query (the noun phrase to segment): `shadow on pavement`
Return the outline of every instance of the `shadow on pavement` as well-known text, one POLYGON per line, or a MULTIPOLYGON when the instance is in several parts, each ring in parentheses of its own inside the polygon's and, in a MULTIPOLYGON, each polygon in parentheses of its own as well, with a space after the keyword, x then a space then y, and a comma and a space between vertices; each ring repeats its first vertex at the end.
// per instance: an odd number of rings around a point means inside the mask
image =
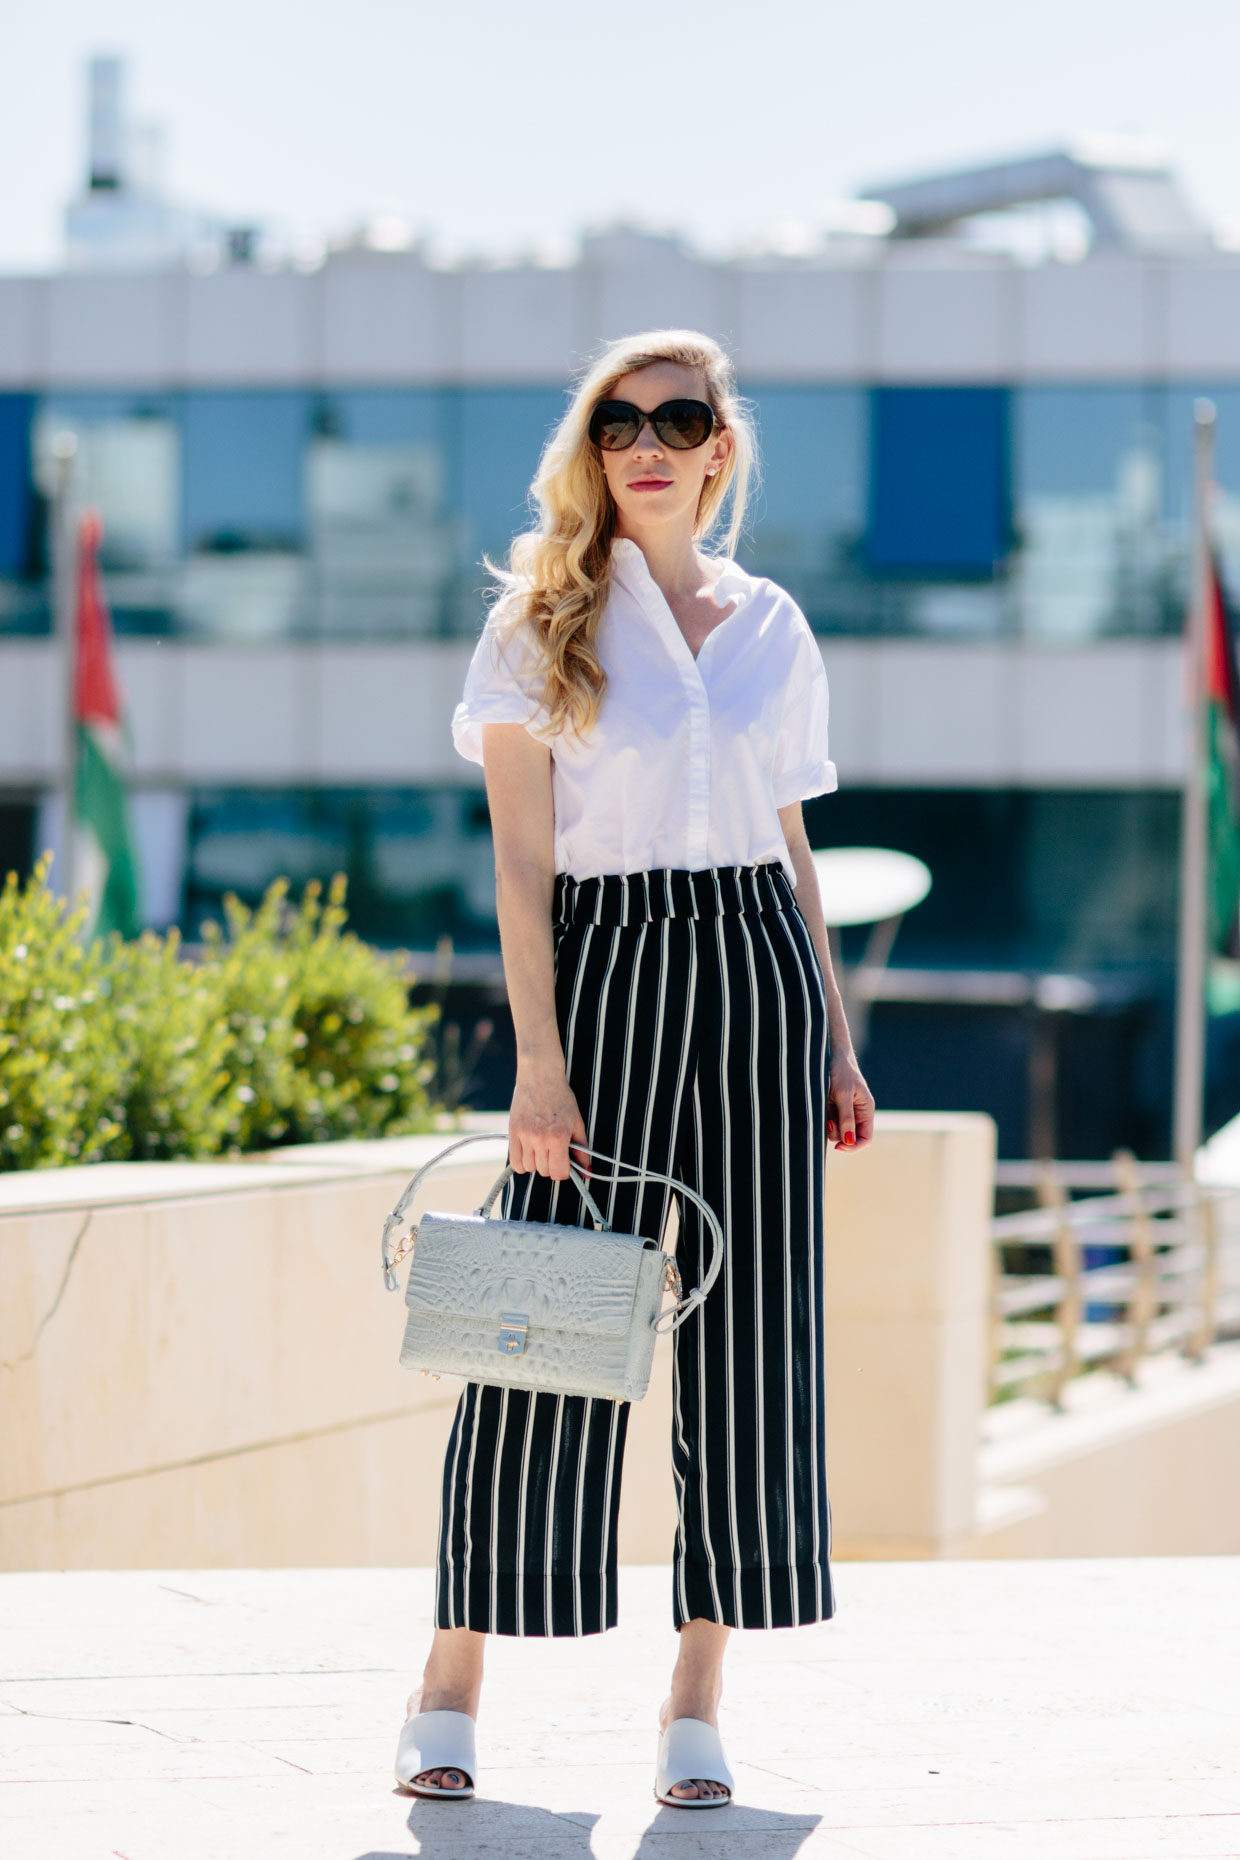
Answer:
MULTIPOLYGON (((723 1838, 761 1836, 761 1860, 792 1860, 823 1819, 819 1814, 792 1815, 738 1805, 716 1810, 684 1810, 661 1806, 634 1852, 633 1860, 667 1860, 669 1834, 700 1834, 713 1829, 723 1838)), ((694 1847, 693 1852, 705 1852, 702 1847, 694 1847)))
MULTIPOLYGON (((410 1810, 406 1824, 417 1843, 417 1860, 477 1860, 502 1855, 505 1860, 593 1860, 591 1832, 599 1816, 575 1813, 571 1818, 535 1807, 474 1798, 474 1802, 453 1804, 418 1799, 410 1810)), ((372 1850, 354 1856, 354 1860, 411 1860, 409 1851, 372 1850)))
MULTIPOLYGON (((502 1855, 505 1860, 593 1860, 591 1834, 600 1816, 586 1813, 556 1813, 531 1806, 476 1799, 471 1805, 416 1801, 405 1823, 416 1841, 417 1860, 485 1860, 502 1855)), ((632 1860, 668 1860, 668 1835, 688 1837, 694 1853, 702 1853, 701 1838, 709 1832, 724 1839, 760 1836, 762 1860, 793 1860, 823 1818, 818 1814, 792 1815, 738 1805, 726 1809, 690 1812, 661 1806, 635 1843, 632 1860)), ((353 1856, 353 1860, 412 1860, 409 1851, 372 1850, 353 1856)))

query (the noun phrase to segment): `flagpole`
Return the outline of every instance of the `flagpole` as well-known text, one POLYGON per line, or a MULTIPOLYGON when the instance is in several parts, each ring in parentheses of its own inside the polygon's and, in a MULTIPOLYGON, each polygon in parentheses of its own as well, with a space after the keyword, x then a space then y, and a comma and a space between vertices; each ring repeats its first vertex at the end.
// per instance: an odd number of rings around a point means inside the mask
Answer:
POLYGON ((1188 694, 1188 760, 1182 793, 1173 1123, 1173 1153, 1182 1170, 1191 1177, 1202 1136, 1205 1050, 1205 1000, 1207 949, 1207 833, 1205 775, 1206 759, 1204 661, 1210 570, 1209 498, 1213 472, 1215 408, 1207 399, 1195 402, 1193 575, 1186 634, 1186 674, 1188 694))
POLYGON ((60 872, 53 874, 60 894, 72 902, 77 890, 76 829, 76 785, 77 739, 75 703, 76 663, 76 558, 74 473, 77 439, 71 431, 56 433, 52 443, 55 472, 52 517, 52 569, 54 626, 59 645, 62 681, 61 712, 60 796, 61 800, 60 872))

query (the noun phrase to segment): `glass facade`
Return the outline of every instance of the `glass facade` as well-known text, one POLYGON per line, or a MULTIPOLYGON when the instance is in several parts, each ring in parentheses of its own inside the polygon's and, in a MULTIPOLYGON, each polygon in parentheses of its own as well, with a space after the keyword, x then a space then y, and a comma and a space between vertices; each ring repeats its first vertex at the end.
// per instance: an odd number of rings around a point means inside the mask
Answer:
POLYGON ((470 788, 437 787, 409 789, 198 790, 191 795, 188 815, 184 898, 179 917, 189 937, 198 936, 204 918, 219 918, 223 897, 231 892, 254 905, 276 874, 288 877, 295 893, 311 878, 327 882, 337 871, 347 874, 350 926, 369 939, 389 946, 430 947, 446 934, 458 949, 493 948, 497 941, 490 823, 484 795, 470 788))
MULTIPOLYGON (((501 558, 512 535, 529 521, 527 487, 545 437, 565 404, 561 388, 439 386, 434 388, 0 395, 0 631, 46 631, 46 503, 52 487, 52 438, 67 428, 78 436, 78 491, 104 513, 106 582, 118 630, 234 640, 472 636, 480 619, 484 553, 501 558)), ((1217 535, 1233 585, 1240 583, 1240 388, 1199 383, 1019 387, 761 386, 751 391, 764 465, 742 558, 789 587, 821 633, 1035 638, 1066 642, 1177 631, 1185 595, 1194 398, 1207 393, 1219 407, 1217 535)))
MULTIPOLYGON (((1171 791, 847 789, 806 805, 807 825, 812 844, 889 846, 923 858, 934 874, 933 890, 900 929, 897 961, 911 965, 1167 975, 1174 958, 1176 898, 1166 875, 1175 870, 1179 798, 1171 791)), ((428 947, 445 933, 461 948, 494 948, 497 938, 489 816, 482 790, 460 787, 204 790, 191 793, 185 829, 185 893, 179 920, 191 937, 229 891, 253 903, 277 872, 295 886, 342 871, 348 875, 350 916, 359 932, 381 943, 428 947)), ((859 954, 864 932, 845 932, 845 955, 859 954)))

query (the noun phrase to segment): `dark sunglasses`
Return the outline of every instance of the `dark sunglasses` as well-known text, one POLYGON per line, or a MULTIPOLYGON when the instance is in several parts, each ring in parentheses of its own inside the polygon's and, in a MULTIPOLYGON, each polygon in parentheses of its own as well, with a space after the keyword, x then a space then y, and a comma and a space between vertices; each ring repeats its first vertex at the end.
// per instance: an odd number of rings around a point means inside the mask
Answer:
POLYGON ((591 416, 589 431, 590 439, 603 450, 618 451, 631 448, 648 422, 662 444, 672 449, 685 450, 696 449, 705 443, 718 423, 714 410, 706 402, 687 398, 666 401, 648 413, 625 401, 605 400, 596 405, 591 416))

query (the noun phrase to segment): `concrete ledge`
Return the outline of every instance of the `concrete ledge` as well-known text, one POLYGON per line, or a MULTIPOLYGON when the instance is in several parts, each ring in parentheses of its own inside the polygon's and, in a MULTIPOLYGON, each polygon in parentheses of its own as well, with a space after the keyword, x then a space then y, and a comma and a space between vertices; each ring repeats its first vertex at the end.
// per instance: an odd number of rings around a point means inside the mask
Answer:
POLYGON ((1240 1483, 1232 1474, 1240 1459, 1240 1341, 1217 1345, 1199 1365, 1171 1356, 1151 1358, 1140 1367, 1135 1388, 1108 1372, 1083 1377, 1069 1385, 1062 1414, 1032 1402, 1014 1402, 989 1411, 979 1463, 978 1531, 973 1543, 959 1546, 964 1554, 986 1556, 1229 1553, 1240 1549, 1240 1483))
MULTIPOLYGON (((237 1163, 112 1165, 0 1177, 0 1568, 391 1563, 394 1555, 428 1563, 434 1555, 443 1453, 460 1385, 427 1381, 398 1366, 403 1304, 384 1291, 378 1262, 381 1223, 411 1171, 450 1140, 442 1135, 275 1151, 237 1163)), ((885 1113, 866 1152, 827 1158, 827 1435, 836 1556, 935 1554, 974 1524, 985 1270, 994 1134, 986 1117, 885 1113)), ((670 1464, 671 1347, 659 1341, 650 1391, 631 1411, 619 1534, 621 1559, 641 1564, 669 1557, 676 1525, 670 1464)), ((504 1159, 503 1118, 496 1119, 496 1142, 452 1157, 428 1190, 432 1206, 476 1207, 504 1159)))

